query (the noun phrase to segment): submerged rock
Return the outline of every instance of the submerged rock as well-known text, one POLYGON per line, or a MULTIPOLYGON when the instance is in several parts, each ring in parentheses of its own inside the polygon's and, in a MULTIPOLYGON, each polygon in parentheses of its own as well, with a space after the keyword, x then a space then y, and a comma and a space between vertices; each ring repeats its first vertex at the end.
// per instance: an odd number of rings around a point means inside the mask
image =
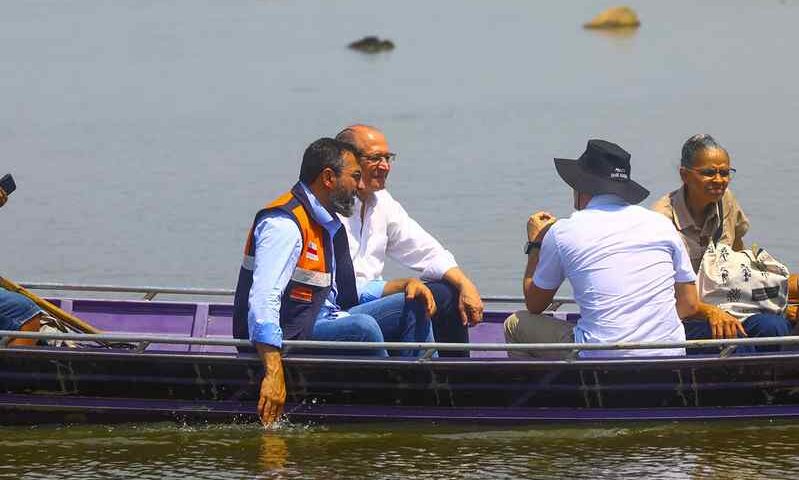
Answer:
POLYGON ((366 53, 378 53, 392 50, 396 47, 393 42, 387 39, 382 40, 375 36, 367 36, 359 40, 353 42, 348 45, 348 48, 366 53))
POLYGON ((588 29, 623 29, 636 28, 640 26, 640 22, 636 12, 629 7, 625 6, 620 6, 608 9, 602 12, 583 26, 588 29))

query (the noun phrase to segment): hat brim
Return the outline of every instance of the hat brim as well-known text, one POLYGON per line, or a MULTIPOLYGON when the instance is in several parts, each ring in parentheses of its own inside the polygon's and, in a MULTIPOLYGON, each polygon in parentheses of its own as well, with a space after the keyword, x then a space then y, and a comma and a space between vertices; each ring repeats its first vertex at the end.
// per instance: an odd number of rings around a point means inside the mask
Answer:
POLYGON ((638 204, 648 197, 649 191, 637 183, 631 180, 625 181, 617 181, 601 177, 583 169, 577 160, 569 159, 555 158, 554 160, 557 172, 562 179, 575 190, 593 195, 606 194, 616 194, 631 204, 638 204))

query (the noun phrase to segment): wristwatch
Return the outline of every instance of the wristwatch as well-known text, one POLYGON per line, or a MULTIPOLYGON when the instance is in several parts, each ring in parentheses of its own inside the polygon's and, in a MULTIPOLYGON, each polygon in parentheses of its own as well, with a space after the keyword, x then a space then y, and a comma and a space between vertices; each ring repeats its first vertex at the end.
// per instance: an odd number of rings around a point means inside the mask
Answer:
POLYGON ((528 241, 525 246, 524 253, 528 255, 533 248, 541 250, 542 242, 538 241, 528 241))

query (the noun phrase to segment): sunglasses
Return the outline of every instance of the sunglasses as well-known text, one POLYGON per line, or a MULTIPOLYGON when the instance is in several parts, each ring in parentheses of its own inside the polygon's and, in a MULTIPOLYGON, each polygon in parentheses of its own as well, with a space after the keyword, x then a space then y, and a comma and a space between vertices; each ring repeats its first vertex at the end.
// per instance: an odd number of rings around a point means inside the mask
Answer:
POLYGON ((719 169, 715 168, 704 168, 700 169, 685 167, 687 169, 693 171, 706 178, 713 178, 717 175, 723 178, 732 178, 736 172, 736 168, 723 168, 719 169))

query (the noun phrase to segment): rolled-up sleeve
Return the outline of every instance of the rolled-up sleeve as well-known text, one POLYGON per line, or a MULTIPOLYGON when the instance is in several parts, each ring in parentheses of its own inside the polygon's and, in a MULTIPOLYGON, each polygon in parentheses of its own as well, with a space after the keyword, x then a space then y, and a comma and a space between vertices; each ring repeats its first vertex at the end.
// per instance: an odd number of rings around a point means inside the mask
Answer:
POLYGON ((252 285, 249 295, 248 327, 251 340, 278 348, 282 347, 282 331, 280 325, 280 315, 281 297, 295 269, 301 250, 301 234, 295 222, 282 211, 270 212, 258 223, 254 232, 255 256, 252 285))
POLYGON ((366 303, 381 298, 383 295, 383 291, 387 282, 383 280, 373 280, 363 284, 362 288, 359 291, 359 303, 366 303))
POLYGON ((412 219, 398 202, 392 200, 391 211, 389 217, 387 255, 406 267, 420 272, 421 279, 439 281, 448 270, 458 266, 452 253, 447 250, 431 235, 412 219))

